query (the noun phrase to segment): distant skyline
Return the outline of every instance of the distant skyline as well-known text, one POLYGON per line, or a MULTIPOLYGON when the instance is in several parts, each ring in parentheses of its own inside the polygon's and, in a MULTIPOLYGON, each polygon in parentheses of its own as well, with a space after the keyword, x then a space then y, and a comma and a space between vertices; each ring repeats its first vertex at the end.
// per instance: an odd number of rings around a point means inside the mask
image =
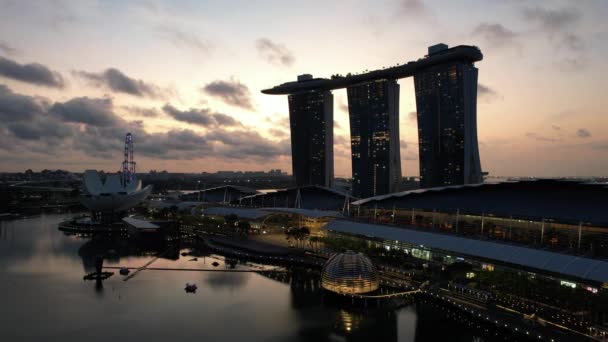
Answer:
MULTIPOLYGON (((287 97, 263 95, 259 90, 294 79, 303 72, 322 77, 401 64, 425 56, 427 47, 436 43, 478 45, 485 59, 475 64, 479 71, 478 128, 482 169, 492 176, 605 176, 608 169, 607 61, 608 53, 608 2, 600 0, 564 1, 442 1, 424 0, 305 2, 260 1, 254 4, 246 1, 217 2, 184 1, 0 1, 0 171, 63 169, 78 171, 89 169, 119 170, 125 132, 133 132, 138 171, 163 170, 174 172, 214 172, 218 170, 267 170, 277 168, 292 173, 287 97)), ((404 176, 418 176, 418 150, 413 79, 400 80, 400 124, 402 171, 404 176)), ((351 175, 350 145, 346 89, 334 92, 334 142, 335 176, 351 175)))

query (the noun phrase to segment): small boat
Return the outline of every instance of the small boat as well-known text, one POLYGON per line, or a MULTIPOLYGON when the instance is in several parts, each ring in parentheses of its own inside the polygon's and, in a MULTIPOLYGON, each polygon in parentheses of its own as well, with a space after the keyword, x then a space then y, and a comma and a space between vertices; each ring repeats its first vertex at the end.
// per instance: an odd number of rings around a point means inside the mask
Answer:
POLYGON ((122 267, 119 271, 120 274, 123 275, 127 275, 131 272, 130 271, 128 268, 124 267, 122 267))
POLYGON ((195 293, 197 289, 197 285, 196 284, 192 284, 186 283, 185 290, 188 293, 195 293))

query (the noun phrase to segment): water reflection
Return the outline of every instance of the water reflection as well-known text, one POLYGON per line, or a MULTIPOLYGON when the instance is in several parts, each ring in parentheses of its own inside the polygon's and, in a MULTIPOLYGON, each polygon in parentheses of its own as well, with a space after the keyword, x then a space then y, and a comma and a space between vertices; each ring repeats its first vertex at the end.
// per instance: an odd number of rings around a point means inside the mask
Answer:
POLYGON ((0 331, 0 341, 37 341, 47 339, 66 341, 92 340, 97 341, 118 341, 141 340, 152 341, 185 340, 236 341, 432 341, 439 340, 472 341, 478 328, 465 323, 457 317, 444 314, 441 308, 421 303, 398 309, 372 308, 354 308, 327 299, 319 284, 318 271, 296 269, 286 273, 241 273, 147 270, 128 280, 117 274, 103 282, 83 282, 83 274, 94 271, 95 255, 105 255, 105 265, 138 267, 161 255, 152 265, 157 268, 220 269, 243 269, 251 267, 244 262, 224 258, 192 245, 168 246, 158 241, 129 241, 117 239, 86 239, 65 235, 57 229, 57 224, 67 217, 63 215, 48 215, 32 219, 0 222, 0 292, 4 296, 0 312, 3 327, 0 331), (193 296, 183 292, 186 282, 197 283, 199 288, 193 296), (23 329, 23 322, 27 322, 31 328, 23 329), (218 268, 211 265, 214 261, 219 263, 218 268))

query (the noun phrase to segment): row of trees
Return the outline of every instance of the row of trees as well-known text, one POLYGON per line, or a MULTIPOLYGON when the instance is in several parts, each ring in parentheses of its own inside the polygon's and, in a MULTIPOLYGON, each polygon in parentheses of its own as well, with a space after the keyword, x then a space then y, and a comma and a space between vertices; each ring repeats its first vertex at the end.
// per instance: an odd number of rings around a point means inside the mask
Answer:
POLYGON ((301 227, 299 228, 288 228, 285 232, 287 241, 295 241, 296 247, 300 248, 304 246, 305 246, 305 242, 310 236, 310 230, 306 227, 301 227))

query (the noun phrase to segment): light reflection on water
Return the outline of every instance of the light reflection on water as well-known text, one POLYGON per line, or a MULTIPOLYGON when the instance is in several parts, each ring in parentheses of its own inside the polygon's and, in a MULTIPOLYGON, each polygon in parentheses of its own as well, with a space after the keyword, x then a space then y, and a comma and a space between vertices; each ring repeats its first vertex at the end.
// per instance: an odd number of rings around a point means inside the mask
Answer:
MULTIPOLYGON (((69 216, 63 215, 47 215, 35 218, 0 222, 0 291, 2 295, 0 341, 49 340, 70 341, 144 340, 149 341, 186 340, 235 341, 247 340, 274 341, 351 341, 366 340, 389 341, 422 341, 444 336, 451 340, 472 341, 472 332, 442 318, 437 309, 425 309, 422 325, 419 309, 414 305, 397 310, 356 310, 325 303, 322 293, 312 280, 293 275, 266 276, 255 273, 241 273, 145 270, 125 282, 118 272, 99 287, 93 282, 83 282, 83 275, 94 270, 93 261, 96 255, 102 253, 109 257, 104 266, 142 266, 166 247, 153 244, 135 244, 124 241, 94 241, 64 234, 57 230, 57 224, 69 216), (198 284, 196 294, 184 293, 185 282, 198 284), (443 335, 435 327, 446 324, 450 327, 443 335)), ((157 268, 201 268, 216 269, 229 268, 222 256, 208 254, 191 249, 165 254, 150 266, 157 268), (185 251, 190 252, 185 257, 179 253, 185 251), (220 264, 216 267, 210 264, 214 261, 220 264)), ((236 264, 236 269, 247 269, 253 266, 236 264)))

